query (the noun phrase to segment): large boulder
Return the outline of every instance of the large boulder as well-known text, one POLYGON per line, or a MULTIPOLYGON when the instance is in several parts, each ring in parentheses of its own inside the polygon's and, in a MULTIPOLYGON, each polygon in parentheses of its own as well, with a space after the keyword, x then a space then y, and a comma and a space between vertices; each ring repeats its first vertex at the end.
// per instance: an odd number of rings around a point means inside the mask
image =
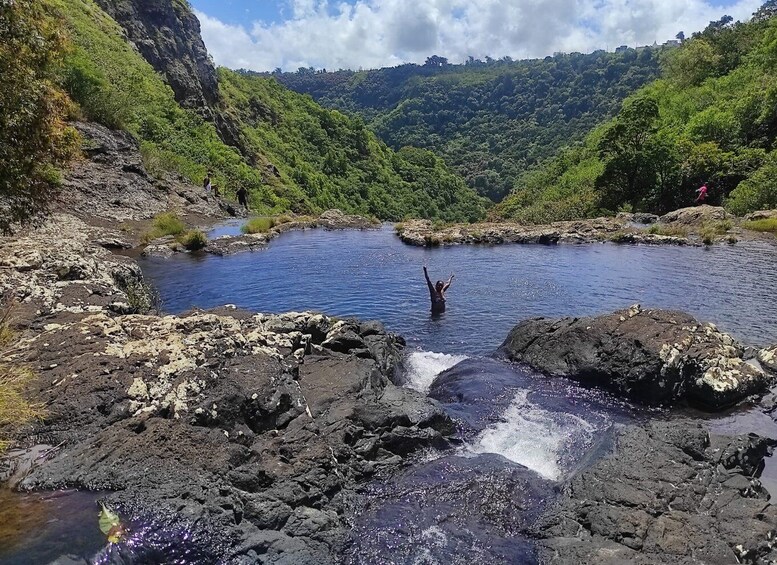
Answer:
POLYGON ((687 226, 700 226, 705 223, 709 222, 726 220, 729 216, 723 207, 704 205, 699 206, 683 208, 667 213, 659 218, 659 222, 666 224, 677 224, 687 226))
POLYGON ((729 406, 751 395, 765 392, 774 379, 754 360, 747 360, 746 348, 710 323, 703 324, 686 313, 664 310, 644 310, 637 304, 628 309, 597 317, 552 319, 537 318, 524 321, 514 328, 498 351, 510 360, 525 363, 547 375, 565 377, 608 389, 634 400, 650 404, 683 401, 715 410, 729 406))

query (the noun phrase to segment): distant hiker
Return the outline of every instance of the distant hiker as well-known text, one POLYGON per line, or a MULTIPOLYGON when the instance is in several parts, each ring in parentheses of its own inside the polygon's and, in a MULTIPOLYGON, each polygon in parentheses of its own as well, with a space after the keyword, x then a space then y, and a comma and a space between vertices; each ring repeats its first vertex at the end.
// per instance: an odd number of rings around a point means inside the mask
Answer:
POLYGON ((236 196, 237 194, 238 202, 241 206, 243 206, 246 211, 248 210, 247 193, 246 188, 241 186, 237 191, 236 196))
POLYGON ((450 286, 454 277, 453 273, 445 284, 444 282, 438 280, 433 286, 428 274, 427 267, 423 267, 424 274, 430 294, 431 302, 431 310, 433 315, 445 312, 445 305, 446 301, 444 293, 450 286))
POLYGON ((206 195, 210 194, 212 190, 212 173, 210 172, 209 171, 203 181, 203 188, 206 195))
POLYGON ((708 195, 708 190, 707 183, 705 183, 698 189, 696 191, 698 194, 698 198, 694 201, 698 204, 704 203, 708 195))

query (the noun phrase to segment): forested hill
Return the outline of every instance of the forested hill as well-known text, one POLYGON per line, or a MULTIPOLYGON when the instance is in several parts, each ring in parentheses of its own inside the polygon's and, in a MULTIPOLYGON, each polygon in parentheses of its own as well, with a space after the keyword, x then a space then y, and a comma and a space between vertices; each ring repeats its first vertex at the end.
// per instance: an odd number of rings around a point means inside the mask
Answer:
POLYGON ((304 68, 294 73, 273 73, 277 79, 293 90, 310 95, 325 106, 360 114, 379 137, 395 149, 408 145, 432 150, 463 175, 478 192, 496 201, 508 193, 527 168, 555 154, 562 147, 581 138, 596 125, 616 112, 625 97, 658 75, 658 55, 662 48, 623 49, 617 53, 563 54, 536 60, 513 61, 508 58, 483 61, 473 59, 462 65, 454 65, 439 57, 430 57, 425 65, 405 64, 397 67, 366 71, 319 72, 304 68))
POLYGON ((523 179, 514 192, 493 210, 494 216, 534 222, 576 218, 624 209, 662 213, 694 202, 695 190, 703 183, 709 184, 712 204, 723 204, 738 216, 758 209, 777 208, 777 22, 777 1, 770 0, 746 23, 734 22, 727 16, 712 24, 663 58, 663 76, 628 98, 617 116, 589 133, 584 144, 566 151, 523 179))
POLYGON ((73 156, 77 135, 66 123, 75 119, 95 121, 130 133, 139 141, 146 170, 159 178, 172 174, 199 184, 210 169, 216 182, 230 196, 243 186, 256 213, 316 213, 332 207, 393 221, 408 216, 464 221, 484 216, 484 201, 435 155, 417 148, 394 152, 369 131, 362 121, 321 107, 309 98, 282 87, 274 78, 242 77, 225 69, 214 69, 200 37, 199 25, 186 0, 17 0, 0 4, 0 66, 6 86, 0 97, 0 231, 52 201, 51 190, 57 183, 56 169, 73 156))

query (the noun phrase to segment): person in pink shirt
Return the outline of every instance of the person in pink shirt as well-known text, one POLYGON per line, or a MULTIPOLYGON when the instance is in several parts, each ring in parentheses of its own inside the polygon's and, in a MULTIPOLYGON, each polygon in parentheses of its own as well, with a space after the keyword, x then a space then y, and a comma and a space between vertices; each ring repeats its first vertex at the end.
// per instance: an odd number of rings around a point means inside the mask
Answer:
POLYGON ((698 189, 697 190, 698 196, 695 202, 698 203, 704 203, 708 195, 708 190, 707 183, 705 183, 698 189))

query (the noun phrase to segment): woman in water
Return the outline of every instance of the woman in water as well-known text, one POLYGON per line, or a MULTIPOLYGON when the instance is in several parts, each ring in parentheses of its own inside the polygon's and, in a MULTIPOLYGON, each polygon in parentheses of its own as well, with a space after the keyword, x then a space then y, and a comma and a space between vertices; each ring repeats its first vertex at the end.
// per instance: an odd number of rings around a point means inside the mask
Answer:
POLYGON ((423 269, 425 277, 430 293, 432 314, 440 314, 445 312, 445 292, 450 286, 454 277, 452 273, 446 284, 438 280, 435 285, 433 285, 428 275, 427 267, 425 265, 423 269))

